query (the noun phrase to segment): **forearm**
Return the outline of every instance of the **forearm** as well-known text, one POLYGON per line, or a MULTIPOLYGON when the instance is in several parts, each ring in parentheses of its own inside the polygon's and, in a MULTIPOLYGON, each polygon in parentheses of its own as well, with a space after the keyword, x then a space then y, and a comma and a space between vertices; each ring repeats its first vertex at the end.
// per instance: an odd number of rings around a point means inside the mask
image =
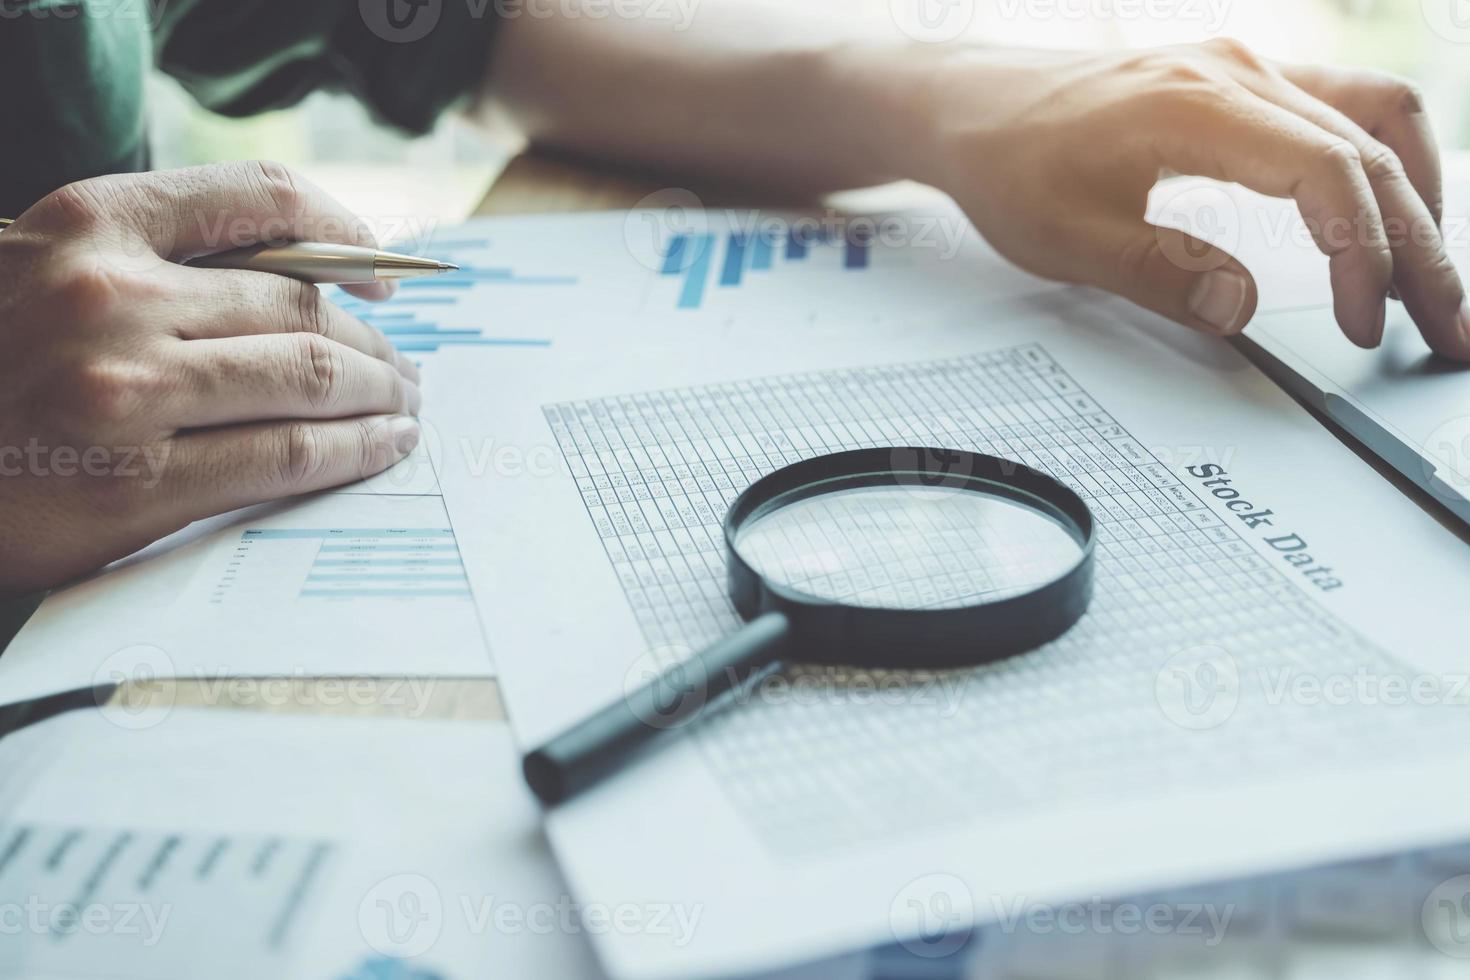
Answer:
POLYGON ((576 16, 562 3, 550 3, 508 19, 500 26, 483 97, 473 111, 486 116, 494 106, 506 111, 535 142, 668 172, 705 174, 797 189, 827 190, 918 176, 919 146, 929 139, 926 114, 920 110, 934 47, 895 39, 900 35, 793 4, 773 4, 758 0, 705 0, 693 7, 686 26, 672 2, 656 7, 668 15, 633 18, 576 16))

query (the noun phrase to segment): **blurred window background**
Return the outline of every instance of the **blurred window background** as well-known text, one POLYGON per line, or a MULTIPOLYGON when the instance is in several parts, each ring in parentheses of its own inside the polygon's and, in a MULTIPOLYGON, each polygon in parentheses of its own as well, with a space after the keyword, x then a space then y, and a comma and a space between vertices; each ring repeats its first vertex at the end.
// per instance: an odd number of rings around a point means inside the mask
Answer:
MULTIPOLYGON (((804 0, 848 15, 858 6, 888 25, 895 5, 904 3, 960 5, 971 36, 1019 46, 1138 48, 1226 35, 1242 40, 1264 55, 1285 60, 1352 64, 1388 70, 1416 79, 1424 89, 1440 140, 1447 149, 1470 145, 1470 0, 804 0)), ((171 81, 160 76, 152 81, 151 114, 156 166, 167 167, 246 157, 269 157, 294 165, 362 214, 411 214, 450 222, 468 215, 518 145, 511 134, 487 135, 455 117, 446 117, 432 135, 414 140, 375 125, 360 106, 348 97, 319 93, 293 109, 242 120, 226 119, 201 110, 171 81)))

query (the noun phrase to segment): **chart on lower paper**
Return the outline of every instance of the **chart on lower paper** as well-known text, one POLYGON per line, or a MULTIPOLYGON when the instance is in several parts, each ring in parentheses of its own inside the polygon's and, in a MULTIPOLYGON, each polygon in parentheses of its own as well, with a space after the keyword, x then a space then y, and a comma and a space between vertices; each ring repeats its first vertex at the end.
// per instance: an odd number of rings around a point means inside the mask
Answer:
POLYGON ((793 227, 779 234, 768 231, 749 232, 736 230, 721 235, 684 233, 672 236, 665 252, 660 274, 681 282, 676 307, 685 310, 701 309, 711 290, 738 288, 752 277, 771 272, 780 265, 816 262, 815 255, 831 252, 845 271, 861 271, 870 268, 872 249, 870 236, 852 232, 844 234, 831 227, 793 227))
POLYGON ((210 974, 229 979, 279 974, 331 867, 335 844, 323 840, 29 823, 0 824, 0 891, 12 912, 12 926, 27 916, 29 927, 12 928, 0 948, 0 976, 95 976, 100 963, 108 964, 107 975, 122 979, 195 974, 201 949, 231 950, 232 956, 210 974))
POLYGON ((517 289, 542 290, 575 287, 579 280, 576 276, 523 274, 511 266, 505 266, 484 260, 493 252, 489 238, 464 238, 433 241, 421 248, 437 258, 458 263, 460 270, 450 274, 401 281, 398 296, 385 303, 370 303, 339 292, 333 298, 344 309, 385 333, 397 349, 406 354, 431 354, 448 347, 544 347, 552 344, 549 337, 499 334, 465 313, 467 297, 486 291, 517 289))
POLYGON ((469 599, 470 593, 453 532, 449 527, 355 527, 347 528, 289 527, 243 529, 211 596, 211 603, 222 604, 243 593, 290 588, 302 600, 469 599))

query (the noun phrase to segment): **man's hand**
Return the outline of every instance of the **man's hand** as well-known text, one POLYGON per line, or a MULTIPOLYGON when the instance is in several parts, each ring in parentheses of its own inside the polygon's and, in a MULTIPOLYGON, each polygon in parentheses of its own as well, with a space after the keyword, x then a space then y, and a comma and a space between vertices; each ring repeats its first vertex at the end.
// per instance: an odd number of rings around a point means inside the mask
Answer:
POLYGON ((986 238, 1011 260, 1041 275, 1105 288, 1193 328, 1225 336, 1242 330, 1256 309, 1254 279, 1236 259, 1187 235, 1144 223, 1147 195, 1162 173, 1174 172, 1236 182, 1267 195, 1293 198, 1318 246, 1329 257, 1336 318, 1344 334, 1359 346, 1375 347, 1383 336, 1385 296, 1395 289, 1431 346, 1444 356, 1470 361, 1470 309, 1440 234, 1440 171, 1437 151, 1417 92, 1403 81, 1372 72, 1281 66, 1260 59, 1233 41, 1128 54, 1064 54, 986 50, 952 54, 935 73, 927 98, 939 133, 921 173, 959 199, 986 238))
MULTIPOLYGON (((244 163, 148 175, 106 178, 70 185, 39 203, 0 236, 0 449, 0 595, 58 585, 199 519, 246 505, 352 482, 384 469, 410 452, 419 438, 417 372, 378 331, 341 311, 312 286, 265 274, 192 269, 176 264, 196 255, 266 240, 307 239, 375 245, 363 223, 321 192, 275 164, 244 163)), ((372 284, 354 290, 369 299, 386 293, 372 284)))

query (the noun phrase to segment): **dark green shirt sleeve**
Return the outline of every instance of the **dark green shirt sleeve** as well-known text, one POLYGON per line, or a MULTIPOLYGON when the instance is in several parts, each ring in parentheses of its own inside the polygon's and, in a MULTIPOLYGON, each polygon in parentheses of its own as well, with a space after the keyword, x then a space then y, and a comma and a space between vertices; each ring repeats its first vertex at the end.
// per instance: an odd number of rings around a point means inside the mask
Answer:
POLYGON ((142 169, 147 166, 145 80, 154 64, 177 79, 203 106, 225 115, 243 115, 289 106, 316 90, 346 91, 363 101, 381 122, 412 133, 426 132, 444 110, 465 96, 484 73, 497 5, 484 0, 0 0, 0 145, 0 216, 14 216, 45 194, 73 180, 111 172, 142 169))

